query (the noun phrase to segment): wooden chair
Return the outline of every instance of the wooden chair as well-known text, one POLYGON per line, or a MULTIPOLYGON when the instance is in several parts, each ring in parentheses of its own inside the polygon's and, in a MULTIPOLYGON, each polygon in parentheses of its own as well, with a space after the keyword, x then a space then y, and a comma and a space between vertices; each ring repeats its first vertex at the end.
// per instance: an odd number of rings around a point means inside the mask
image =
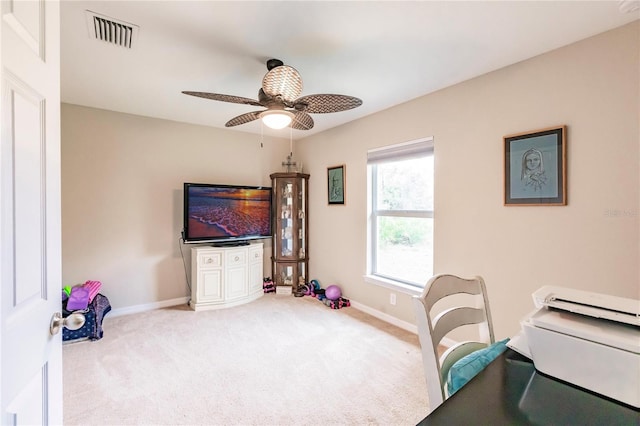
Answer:
POLYGON ((449 370, 454 363, 463 357, 475 351, 486 347, 495 342, 489 305, 484 280, 480 277, 465 279, 453 275, 441 274, 431 278, 425 287, 421 295, 413 297, 418 329, 419 340, 421 345, 423 362, 430 407, 431 411, 437 408, 448 396, 445 387, 449 370), (459 327, 476 323, 478 327, 477 341, 466 341, 458 343, 447 349, 439 358, 438 353, 438 347, 445 336, 459 327), (432 309, 436 303, 444 298, 463 293, 476 296, 474 306, 458 306, 446 309, 439 313, 432 309))

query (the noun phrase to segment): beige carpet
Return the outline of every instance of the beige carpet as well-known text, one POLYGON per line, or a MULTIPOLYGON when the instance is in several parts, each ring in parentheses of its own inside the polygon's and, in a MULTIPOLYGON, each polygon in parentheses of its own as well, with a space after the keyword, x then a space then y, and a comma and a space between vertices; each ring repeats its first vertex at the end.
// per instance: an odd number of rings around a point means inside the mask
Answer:
POLYGON ((349 307, 334 311, 313 298, 269 295, 243 306, 214 311, 194 312, 185 306, 105 319, 103 340, 68 344, 63 347, 64 371, 64 421, 66 425, 180 424, 185 425, 416 425, 428 412, 428 402, 417 336, 349 307))

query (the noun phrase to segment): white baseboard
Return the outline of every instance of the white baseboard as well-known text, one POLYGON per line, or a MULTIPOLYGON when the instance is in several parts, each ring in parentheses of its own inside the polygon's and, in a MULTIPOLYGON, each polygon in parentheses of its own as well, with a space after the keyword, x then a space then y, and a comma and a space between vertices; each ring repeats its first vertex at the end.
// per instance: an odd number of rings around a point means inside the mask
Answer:
MULTIPOLYGON (((399 319, 390 315, 354 301, 350 298, 351 307, 366 313, 374 317, 403 329, 412 333, 417 334, 417 326, 408 322, 399 319)), ((442 346, 450 347, 459 342, 446 337, 441 340, 442 346)))
POLYGON ((412 333, 417 334, 417 326, 408 322, 404 321, 385 313, 372 308, 368 306, 352 300, 351 298, 350 301, 351 307, 366 313, 381 320, 396 326, 412 333))
POLYGON ((149 311, 178 305, 185 304, 189 301, 189 297, 184 297, 162 301, 139 305, 132 306, 123 308, 113 309, 109 312, 105 318, 114 317, 149 311))

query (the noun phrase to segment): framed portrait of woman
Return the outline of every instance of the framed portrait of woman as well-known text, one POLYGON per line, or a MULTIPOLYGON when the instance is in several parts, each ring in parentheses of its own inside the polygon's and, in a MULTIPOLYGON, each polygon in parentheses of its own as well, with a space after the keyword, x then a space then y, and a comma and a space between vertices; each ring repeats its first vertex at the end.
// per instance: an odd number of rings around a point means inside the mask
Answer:
POLYGON ((504 202, 505 206, 522 205, 567 205, 566 160, 566 125, 504 136, 504 202))

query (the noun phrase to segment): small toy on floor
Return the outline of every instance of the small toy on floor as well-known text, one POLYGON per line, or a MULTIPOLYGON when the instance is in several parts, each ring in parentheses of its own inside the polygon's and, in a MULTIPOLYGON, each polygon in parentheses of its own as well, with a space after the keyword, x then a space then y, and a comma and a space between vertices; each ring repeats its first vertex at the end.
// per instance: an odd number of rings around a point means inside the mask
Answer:
POLYGON ((294 296, 297 297, 302 297, 306 294, 307 290, 305 287, 306 285, 305 278, 301 275, 298 280, 298 284, 295 288, 294 296))
POLYGON ((336 285, 329 285, 325 291, 325 296, 326 294, 327 299, 334 300, 336 300, 340 299, 341 295, 342 295, 340 287, 336 285))
POLYGON ((276 292, 276 287, 273 281, 270 277, 265 277, 263 280, 263 289, 264 293, 269 293, 276 292))
POLYGON ((350 301, 342 296, 340 287, 336 285, 331 285, 326 288, 328 289, 322 289, 319 281, 314 279, 302 286, 302 294, 316 298, 332 309, 338 309, 350 306, 350 301))
POLYGON ((301 289, 304 295, 309 296, 315 297, 321 290, 319 282, 316 280, 311 280, 311 282, 303 284, 301 288, 301 289))
POLYGON ((339 309, 341 308, 350 306, 350 301, 345 298, 341 297, 338 299, 334 300, 328 299, 324 299, 323 302, 325 305, 333 309, 339 309))

